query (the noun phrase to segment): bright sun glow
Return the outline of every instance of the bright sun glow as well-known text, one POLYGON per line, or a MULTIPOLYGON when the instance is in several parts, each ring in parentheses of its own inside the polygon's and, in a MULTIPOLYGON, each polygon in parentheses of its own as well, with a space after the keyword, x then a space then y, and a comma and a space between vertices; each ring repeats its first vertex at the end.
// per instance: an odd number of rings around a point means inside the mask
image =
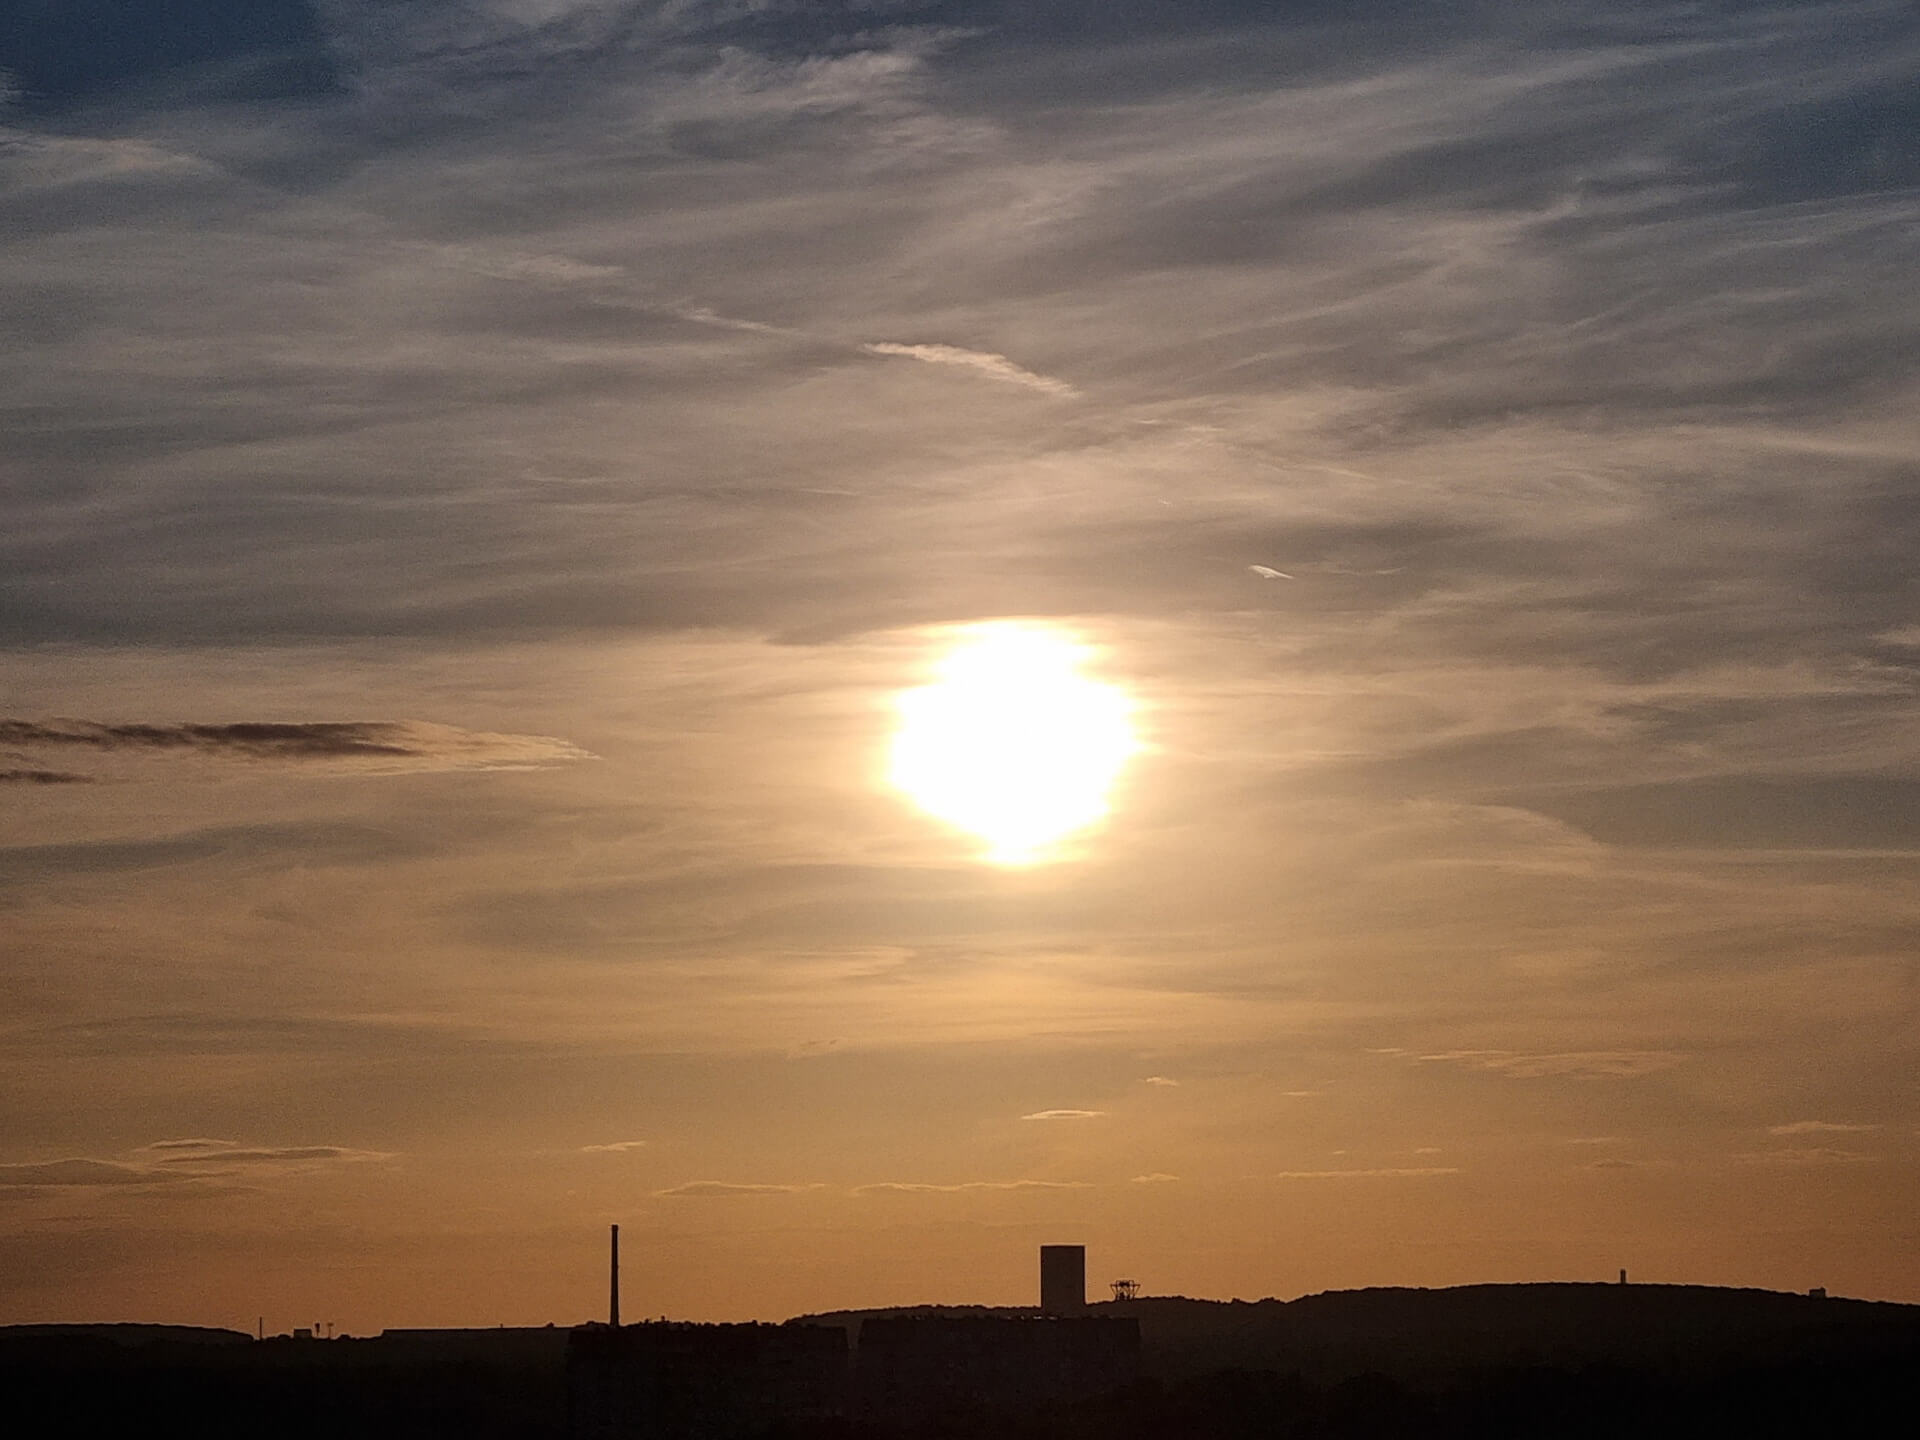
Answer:
POLYGON ((892 749, 891 780, 924 810, 987 841, 987 859, 1003 865, 1029 865, 1047 860, 1060 840, 1101 820, 1108 811, 1108 791, 1136 744, 1129 720, 1130 703, 1120 689, 1078 673, 1088 649, 1067 635, 1045 627, 1004 622, 971 628, 941 663, 937 682, 899 696, 902 721, 892 749))

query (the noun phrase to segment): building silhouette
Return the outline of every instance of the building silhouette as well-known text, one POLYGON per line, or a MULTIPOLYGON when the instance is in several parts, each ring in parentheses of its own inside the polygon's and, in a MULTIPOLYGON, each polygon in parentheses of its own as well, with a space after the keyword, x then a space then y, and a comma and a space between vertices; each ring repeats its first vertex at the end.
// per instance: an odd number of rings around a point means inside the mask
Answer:
POLYGON ((1086 1307, 1085 1286, 1086 1265, 1084 1245, 1042 1245, 1040 1249, 1040 1308, 1049 1315, 1074 1315, 1083 1313, 1086 1307))
POLYGON ((997 1413, 1030 1412, 1076 1403, 1118 1390, 1138 1378, 1140 1342, 1139 1324, 1131 1318, 961 1316, 920 1315, 870 1318, 861 1323, 854 1359, 855 1395, 860 1416, 886 1424, 915 1426, 997 1413))
POLYGON ((660 1322, 620 1325, 616 1230, 610 1236, 612 1263, 608 1324, 578 1327, 568 1337, 566 1356, 567 1434, 575 1440, 728 1440, 763 1433, 770 1425, 847 1417, 884 1425, 921 1425, 1068 1405, 1112 1392, 1138 1378, 1141 1333, 1137 1319, 1085 1315, 1085 1250, 1080 1246, 1041 1247, 1041 1313, 877 1315, 850 1326, 805 1323, 712 1325, 660 1322))
POLYGON ((847 1331, 835 1326, 650 1322, 619 1327, 586 1325, 571 1332, 566 1357, 567 1434, 575 1440, 725 1440, 761 1434, 776 1423, 815 1420, 847 1414, 850 1402, 847 1331))

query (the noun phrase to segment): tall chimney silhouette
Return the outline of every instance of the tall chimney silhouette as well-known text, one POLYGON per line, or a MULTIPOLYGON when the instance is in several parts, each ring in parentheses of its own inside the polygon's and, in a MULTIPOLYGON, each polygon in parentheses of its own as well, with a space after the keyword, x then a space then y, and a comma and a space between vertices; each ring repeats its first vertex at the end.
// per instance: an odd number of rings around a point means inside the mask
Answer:
POLYGON ((610 1266, 609 1325, 616 1328, 620 1326, 619 1225, 614 1223, 610 1228, 610 1266))

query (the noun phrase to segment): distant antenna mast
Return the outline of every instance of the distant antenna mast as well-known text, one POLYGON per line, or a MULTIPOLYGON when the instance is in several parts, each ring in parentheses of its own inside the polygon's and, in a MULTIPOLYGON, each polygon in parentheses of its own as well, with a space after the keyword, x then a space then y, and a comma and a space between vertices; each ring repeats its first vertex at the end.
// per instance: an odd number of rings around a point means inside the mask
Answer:
POLYGON ((619 1250, 619 1226, 614 1224, 610 1226, 610 1267, 609 1326, 617 1329, 620 1325, 619 1250))
POLYGON ((1116 1302, 1131 1301, 1139 1297, 1140 1285, 1138 1281, 1131 1279, 1119 1279, 1111 1282, 1110 1286, 1113 1298, 1116 1302))

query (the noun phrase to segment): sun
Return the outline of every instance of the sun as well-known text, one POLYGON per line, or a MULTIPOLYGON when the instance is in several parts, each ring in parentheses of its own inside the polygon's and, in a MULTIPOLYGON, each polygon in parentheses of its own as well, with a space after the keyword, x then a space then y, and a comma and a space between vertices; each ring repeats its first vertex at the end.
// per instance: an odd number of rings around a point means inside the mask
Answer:
POLYGON ((1056 858, 1059 842, 1106 817, 1110 789, 1136 747, 1129 699, 1119 688, 1079 673, 1091 650, 1063 630, 1037 624, 995 622, 967 628, 939 664, 936 682, 899 695, 900 724, 891 749, 890 781, 926 812, 987 842, 986 859, 1000 865, 1025 866, 1056 858))

